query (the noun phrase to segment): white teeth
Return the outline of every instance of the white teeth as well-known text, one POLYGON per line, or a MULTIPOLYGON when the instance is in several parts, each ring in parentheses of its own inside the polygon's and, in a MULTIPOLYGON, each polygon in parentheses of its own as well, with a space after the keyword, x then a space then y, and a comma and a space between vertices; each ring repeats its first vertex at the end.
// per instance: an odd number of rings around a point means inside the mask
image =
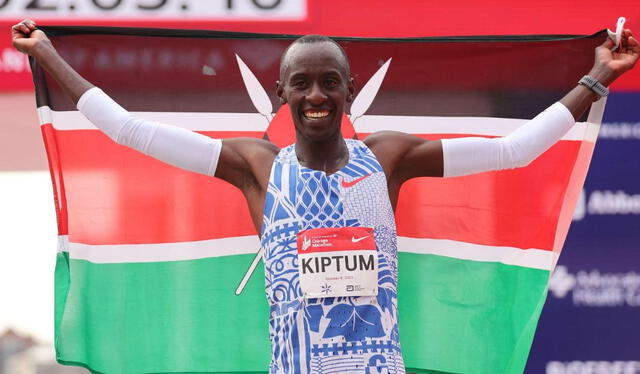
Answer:
POLYGON ((306 118, 323 118, 328 116, 329 115, 329 111, 326 111, 314 112, 309 111, 304 113, 306 118))

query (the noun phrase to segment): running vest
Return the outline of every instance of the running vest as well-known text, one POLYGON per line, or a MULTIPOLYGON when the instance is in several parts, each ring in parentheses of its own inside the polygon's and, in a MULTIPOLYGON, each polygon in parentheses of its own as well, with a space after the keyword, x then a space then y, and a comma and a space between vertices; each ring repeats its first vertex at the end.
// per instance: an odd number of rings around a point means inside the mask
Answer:
POLYGON ((389 199, 385 175, 376 158, 363 142, 355 140, 345 140, 349 153, 349 162, 336 173, 327 176, 324 172, 303 167, 298 163, 294 145, 281 149, 272 166, 265 204, 261 240, 265 270, 266 293, 270 308, 270 335, 272 346, 270 373, 390 373, 405 373, 398 334, 397 297, 397 238, 393 211, 389 199), (377 251, 378 288, 377 296, 305 298, 300 287, 299 262, 297 247, 297 234, 305 230, 342 227, 372 227, 377 251))

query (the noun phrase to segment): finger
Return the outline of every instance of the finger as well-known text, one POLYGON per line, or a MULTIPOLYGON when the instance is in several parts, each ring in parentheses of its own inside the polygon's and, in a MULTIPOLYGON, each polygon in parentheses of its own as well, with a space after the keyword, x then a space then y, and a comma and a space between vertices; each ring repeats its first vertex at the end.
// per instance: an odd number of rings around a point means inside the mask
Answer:
POLYGON ((32 30, 35 30, 36 28, 36 23, 33 21, 29 19, 25 19, 23 22, 32 30))
POLYGON ((12 30, 21 31, 19 32, 24 32, 24 30, 25 26, 24 21, 19 22, 21 23, 15 24, 12 28, 12 30))
POLYGON ((632 36, 630 36, 628 40, 628 46, 630 50, 635 55, 640 55, 640 44, 637 39, 636 39, 632 36))
POLYGON ((632 36, 631 32, 629 31, 622 40, 621 43, 621 52, 623 51, 626 53, 637 53, 639 49, 638 42, 638 40, 632 36))
POLYGON ((12 31, 19 32, 20 32, 20 28, 22 24, 23 23, 19 23, 12 26, 12 31))
POLYGON ((601 48, 602 47, 606 48, 610 50, 613 48, 614 44, 613 40, 611 38, 607 37, 603 44, 601 44, 601 48))
POLYGON ((20 30, 23 34, 28 35, 29 35, 31 31, 25 24, 21 23, 20 26, 20 30))

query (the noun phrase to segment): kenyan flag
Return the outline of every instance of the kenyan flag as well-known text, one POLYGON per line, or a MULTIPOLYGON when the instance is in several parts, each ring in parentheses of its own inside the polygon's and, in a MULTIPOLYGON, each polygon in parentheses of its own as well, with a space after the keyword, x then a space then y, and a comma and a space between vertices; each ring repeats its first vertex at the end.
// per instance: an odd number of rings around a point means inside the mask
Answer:
MULTIPOLYGON (((60 363, 83 366, 100 373, 266 372, 269 360, 268 311, 260 266, 239 297, 234 293, 260 245, 241 194, 226 182, 180 170, 113 143, 80 115, 52 79, 34 64, 38 109, 49 161, 57 210, 60 242, 56 272, 56 351, 60 363)), ((400 335, 408 371, 460 373, 522 373, 546 293, 547 283, 565 239, 572 213, 589 165, 604 105, 603 99, 561 141, 526 168, 449 179, 421 178, 404 185, 398 202, 400 335)), ((359 93, 342 123, 345 137, 362 139, 378 130, 399 130, 430 139, 473 135, 491 137, 506 135, 563 96, 592 65, 593 50, 607 35, 601 32, 591 36, 525 36, 399 39, 339 39, 348 54, 359 93)), ((220 138, 247 137, 267 138, 280 146, 293 142, 293 128, 287 107, 278 107, 274 91, 280 55, 294 37, 288 36, 176 30, 43 27, 60 53, 78 71, 133 113, 220 138)))

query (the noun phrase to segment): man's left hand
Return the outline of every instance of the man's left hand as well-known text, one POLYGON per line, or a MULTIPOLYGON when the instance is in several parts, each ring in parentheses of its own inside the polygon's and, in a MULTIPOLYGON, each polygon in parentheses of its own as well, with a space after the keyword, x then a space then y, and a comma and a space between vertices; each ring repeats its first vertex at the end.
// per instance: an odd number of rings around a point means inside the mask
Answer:
POLYGON ((593 67, 589 73, 589 75, 596 79, 605 86, 608 86, 621 75, 627 71, 633 68, 640 57, 640 44, 637 39, 633 36, 631 30, 625 29, 622 33, 619 48, 612 52, 614 45, 613 41, 609 38, 601 45, 596 48, 595 58, 595 62, 593 67))

